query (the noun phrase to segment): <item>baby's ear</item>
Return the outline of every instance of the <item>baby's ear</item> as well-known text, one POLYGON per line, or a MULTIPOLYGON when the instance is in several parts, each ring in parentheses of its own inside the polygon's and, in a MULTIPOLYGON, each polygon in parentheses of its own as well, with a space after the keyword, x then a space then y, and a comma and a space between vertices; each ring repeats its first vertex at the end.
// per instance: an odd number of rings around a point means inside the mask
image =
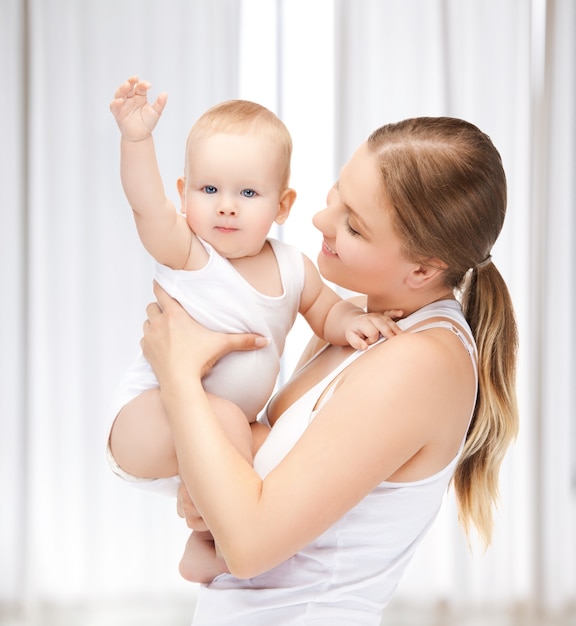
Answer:
POLYGON ((283 224, 288 217, 291 209, 295 201, 297 195, 295 190, 288 188, 282 192, 279 202, 277 215, 274 221, 279 224, 283 224))
POLYGON ((186 214, 185 205, 185 198, 186 180, 183 176, 177 179, 177 187, 178 193, 180 197, 181 202, 180 211, 182 214, 186 214))

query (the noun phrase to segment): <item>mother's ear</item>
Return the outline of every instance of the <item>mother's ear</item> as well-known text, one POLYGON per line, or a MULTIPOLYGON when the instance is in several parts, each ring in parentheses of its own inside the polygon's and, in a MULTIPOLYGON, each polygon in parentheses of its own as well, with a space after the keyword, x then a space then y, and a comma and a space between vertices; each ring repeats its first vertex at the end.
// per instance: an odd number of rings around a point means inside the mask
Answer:
POLYGON ((415 289, 430 285, 433 281, 443 274, 443 273, 447 268, 447 264, 437 259, 432 259, 425 264, 414 264, 414 266, 407 278, 407 284, 411 287, 415 289))

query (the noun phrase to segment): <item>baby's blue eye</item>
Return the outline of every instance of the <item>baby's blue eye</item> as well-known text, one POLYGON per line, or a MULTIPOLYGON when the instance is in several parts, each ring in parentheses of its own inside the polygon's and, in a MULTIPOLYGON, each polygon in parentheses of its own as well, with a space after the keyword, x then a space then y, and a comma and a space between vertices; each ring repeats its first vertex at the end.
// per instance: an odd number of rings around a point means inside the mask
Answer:
POLYGON ((213 186, 209 185, 205 186, 204 185, 203 190, 208 194, 213 194, 217 193, 217 188, 213 186))
POLYGON ((245 189, 241 191, 241 195, 242 195, 247 198, 250 198, 256 195, 256 193, 254 190, 250 189, 245 189))

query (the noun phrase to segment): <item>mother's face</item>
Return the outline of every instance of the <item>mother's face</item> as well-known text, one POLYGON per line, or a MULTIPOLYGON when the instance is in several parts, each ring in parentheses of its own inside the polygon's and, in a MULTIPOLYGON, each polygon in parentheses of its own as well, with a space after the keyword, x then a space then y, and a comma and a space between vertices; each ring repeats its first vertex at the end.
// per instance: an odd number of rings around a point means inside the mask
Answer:
POLYGON ((324 238, 318 258, 318 266, 321 273, 326 279, 349 290, 368 295, 368 304, 371 309, 395 308, 395 302, 400 301, 407 273, 415 266, 403 255, 401 242, 393 228, 391 218, 393 207, 383 188, 377 155, 368 148, 367 144, 363 144, 343 168, 339 180, 328 194, 326 208, 314 216, 313 223, 322 233, 324 238))

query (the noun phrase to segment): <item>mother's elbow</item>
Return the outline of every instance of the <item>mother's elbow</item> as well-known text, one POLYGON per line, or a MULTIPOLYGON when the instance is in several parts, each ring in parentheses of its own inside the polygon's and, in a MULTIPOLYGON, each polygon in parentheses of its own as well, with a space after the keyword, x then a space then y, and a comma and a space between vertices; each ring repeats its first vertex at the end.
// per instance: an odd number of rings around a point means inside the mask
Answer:
POLYGON ((236 547, 222 553, 230 573, 237 578, 242 579, 246 579, 253 578, 275 567, 280 562, 275 562, 266 551, 260 546, 249 548, 245 546, 236 547))

